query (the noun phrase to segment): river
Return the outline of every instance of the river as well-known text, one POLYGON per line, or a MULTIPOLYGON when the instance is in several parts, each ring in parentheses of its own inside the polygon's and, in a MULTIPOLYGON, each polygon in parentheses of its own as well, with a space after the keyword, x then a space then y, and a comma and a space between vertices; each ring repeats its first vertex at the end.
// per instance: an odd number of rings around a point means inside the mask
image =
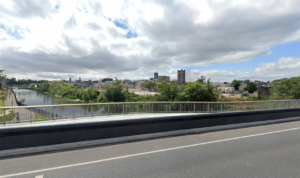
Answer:
MULTIPOLYGON (((50 105, 69 104, 73 104, 84 103, 79 101, 74 101, 61 98, 55 97, 51 95, 43 93, 39 91, 22 89, 14 89, 13 91, 15 92, 17 100, 20 101, 20 99, 24 98, 25 100, 24 104, 31 106, 42 105, 50 105)), ((58 106, 53 109, 53 107, 47 107, 39 108, 39 110, 35 111, 41 114, 50 118, 69 118, 74 116, 77 117, 91 116, 91 106, 74 106, 76 107, 71 106, 71 107, 62 106, 58 107, 58 106), (54 112, 54 117, 53 115, 54 112)), ((94 106, 93 109, 93 114, 96 115, 103 115, 105 112, 102 106, 94 106)))

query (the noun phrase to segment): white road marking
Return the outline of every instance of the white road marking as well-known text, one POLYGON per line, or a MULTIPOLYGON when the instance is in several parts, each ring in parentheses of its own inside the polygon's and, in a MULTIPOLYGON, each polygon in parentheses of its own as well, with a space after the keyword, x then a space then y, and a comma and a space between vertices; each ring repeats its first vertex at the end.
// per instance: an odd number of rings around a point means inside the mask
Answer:
POLYGON ((34 178, 43 178, 45 176, 43 175, 39 175, 34 178))
POLYGON ((177 147, 170 148, 147 152, 134 154, 105 159, 87 162, 81 163, 73 164, 62 166, 50 168, 43 169, 25 172, 0 176, 0 178, 4 178, 29 174, 42 172, 47 171, 57 170, 60 169, 73 167, 77 166, 81 166, 91 164, 104 162, 121 159, 127 158, 144 155, 156 153, 169 151, 198 146, 210 144, 215 143, 225 142, 227 141, 236 140, 240 139, 253 137, 267 135, 277 133, 285 132, 289 131, 298 130, 300 129, 300 127, 296 127, 298 128, 294 128, 276 131, 263 133, 250 135, 246 136, 237 137, 226 139, 213 141, 202 143, 195 144, 177 147))

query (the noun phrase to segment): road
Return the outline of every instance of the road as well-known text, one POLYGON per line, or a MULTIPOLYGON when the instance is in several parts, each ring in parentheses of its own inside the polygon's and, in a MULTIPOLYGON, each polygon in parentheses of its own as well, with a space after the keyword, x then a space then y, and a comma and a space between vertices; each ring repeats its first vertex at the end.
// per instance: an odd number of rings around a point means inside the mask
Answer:
POLYGON ((226 177, 230 178, 251 177, 300 177, 300 171, 299 167, 300 157, 299 151, 300 147, 300 121, 262 126, 198 134, 156 139, 86 148, 69 150, 1 159, 0 162, 0 178, 9 177, 41 178, 84 177, 92 178, 107 177, 128 177, 132 178, 149 177, 161 177, 168 178, 181 177, 226 177))

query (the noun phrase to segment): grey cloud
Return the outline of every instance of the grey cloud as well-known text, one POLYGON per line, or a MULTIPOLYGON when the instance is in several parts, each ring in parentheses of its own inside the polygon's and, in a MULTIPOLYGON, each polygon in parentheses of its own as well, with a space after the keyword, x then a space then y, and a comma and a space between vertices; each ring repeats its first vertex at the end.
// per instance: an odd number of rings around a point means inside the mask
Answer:
POLYGON ((49 17, 49 15, 56 12, 54 8, 53 9, 51 3, 47 0, 39 1, 41 0, 25 0, 27 1, 12 0, 13 5, 13 9, 12 10, 0 5, 0 14, 3 14, 12 16, 20 18, 32 18, 36 17, 47 18, 49 17))
POLYGON ((75 29, 77 25, 76 19, 73 14, 66 22, 64 25, 64 28, 67 29, 75 29))
MULTIPOLYGON (((225 63, 245 61, 263 55, 267 55, 268 51, 267 48, 272 44, 278 44, 284 42, 292 34, 298 31, 300 27, 300 12, 294 7, 288 12, 278 15, 266 12, 261 10, 250 8, 243 8, 233 7, 225 9, 211 21, 206 24, 196 24, 195 21, 198 14, 192 9, 180 3, 172 3, 168 0, 167 4, 160 4, 164 9, 164 17, 155 21, 147 22, 141 19, 138 24, 138 28, 141 28, 154 42, 152 49, 152 55, 156 58, 165 58, 166 62, 176 63, 179 65, 208 65, 216 63, 225 63), (221 60, 223 56, 230 55, 241 54, 243 53, 254 54, 243 58, 221 60)), ((167 3, 160 1, 158 3, 167 3)))
POLYGON ((102 7, 100 3, 95 1, 89 1, 89 4, 90 6, 93 10, 93 14, 97 16, 102 14, 102 7))
POLYGON ((93 30, 97 31, 102 29, 101 26, 100 26, 97 24, 93 22, 89 22, 88 24, 87 22, 87 27, 93 30))
MULTIPOLYGON (((148 21, 141 16, 134 24, 135 30, 141 33, 141 37, 133 40, 129 43, 119 40, 113 40, 119 38, 123 40, 125 37, 122 33, 112 26, 102 27, 96 23, 87 21, 86 25, 89 29, 102 31, 107 33, 100 33, 89 38, 87 42, 93 45, 92 52, 88 51, 84 45, 80 44, 70 37, 66 33, 62 35, 64 46, 68 47, 68 55, 46 54, 41 50, 34 53, 27 53, 17 52, 12 50, 2 49, 3 62, 0 64, 11 71, 17 71, 25 74, 33 72, 40 74, 44 72, 53 72, 66 74, 71 73, 83 73, 92 70, 101 73, 115 73, 143 71, 165 70, 170 68, 170 66, 202 66, 220 63, 230 63, 250 60, 256 57, 269 54, 269 46, 287 42, 300 28, 300 1, 288 1, 281 4, 276 1, 272 1, 266 7, 262 8, 227 6, 228 2, 224 2, 224 4, 219 4, 209 1, 210 6, 222 10, 215 14, 213 18, 205 23, 195 23, 199 15, 199 12, 182 3, 175 1, 158 1, 146 2, 149 3, 154 3, 163 8, 163 17, 148 21), (132 52, 131 50, 142 52, 137 54, 134 51, 131 55, 122 56, 124 51, 132 52), (102 40, 108 43, 107 39, 113 39, 109 45, 102 43, 102 40), (283 12, 277 10, 281 5, 285 11, 283 12), (150 51, 150 53, 144 53, 144 51, 150 51), (15 66, 18 62, 20 65, 15 66)), ((13 12, 19 16, 24 15, 24 18, 38 16, 44 18, 48 16, 52 11, 46 9, 39 10, 37 6, 33 12, 24 12, 30 7, 35 7, 33 1, 27 5, 21 0, 20 12, 13 12)), ((102 15, 102 8, 100 4, 90 0, 89 5, 93 10, 93 14, 98 16, 102 15)), ((75 29, 76 25, 76 19, 73 15, 65 24, 65 29, 75 29)), ((213 73, 212 71, 211 76, 218 76, 230 78, 234 74, 230 73, 213 73)), ((1 13, 10 14, 7 9, 1 13)), ((295 40, 300 39, 299 35, 295 40)))

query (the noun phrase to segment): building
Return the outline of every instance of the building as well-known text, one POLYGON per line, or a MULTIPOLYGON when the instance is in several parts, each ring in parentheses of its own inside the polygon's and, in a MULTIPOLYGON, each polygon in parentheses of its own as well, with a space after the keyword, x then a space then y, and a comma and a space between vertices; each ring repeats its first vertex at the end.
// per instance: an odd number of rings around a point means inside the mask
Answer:
POLYGON ((69 82, 71 82, 71 78, 69 78, 69 82))
POLYGON ((154 79, 158 79, 158 72, 154 72, 154 79))
POLYGON ((99 84, 101 84, 113 82, 113 79, 111 78, 104 78, 99 80, 99 84))
POLYGON ((241 84, 239 87, 239 91, 241 92, 246 91, 247 84, 241 84))
POLYGON ((177 80, 178 84, 182 84, 185 83, 185 70, 181 70, 183 69, 177 71, 177 80))
POLYGON ((260 98, 260 99, 266 96, 269 96, 270 94, 270 87, 269 86, 261 85, 257 87, 258 89, 257 90, 258 98, 260 98))
POLYGON ((158 76, 158 82, 165 81, 165 82, 169 82, 170 80, 170 76, 158 76))

